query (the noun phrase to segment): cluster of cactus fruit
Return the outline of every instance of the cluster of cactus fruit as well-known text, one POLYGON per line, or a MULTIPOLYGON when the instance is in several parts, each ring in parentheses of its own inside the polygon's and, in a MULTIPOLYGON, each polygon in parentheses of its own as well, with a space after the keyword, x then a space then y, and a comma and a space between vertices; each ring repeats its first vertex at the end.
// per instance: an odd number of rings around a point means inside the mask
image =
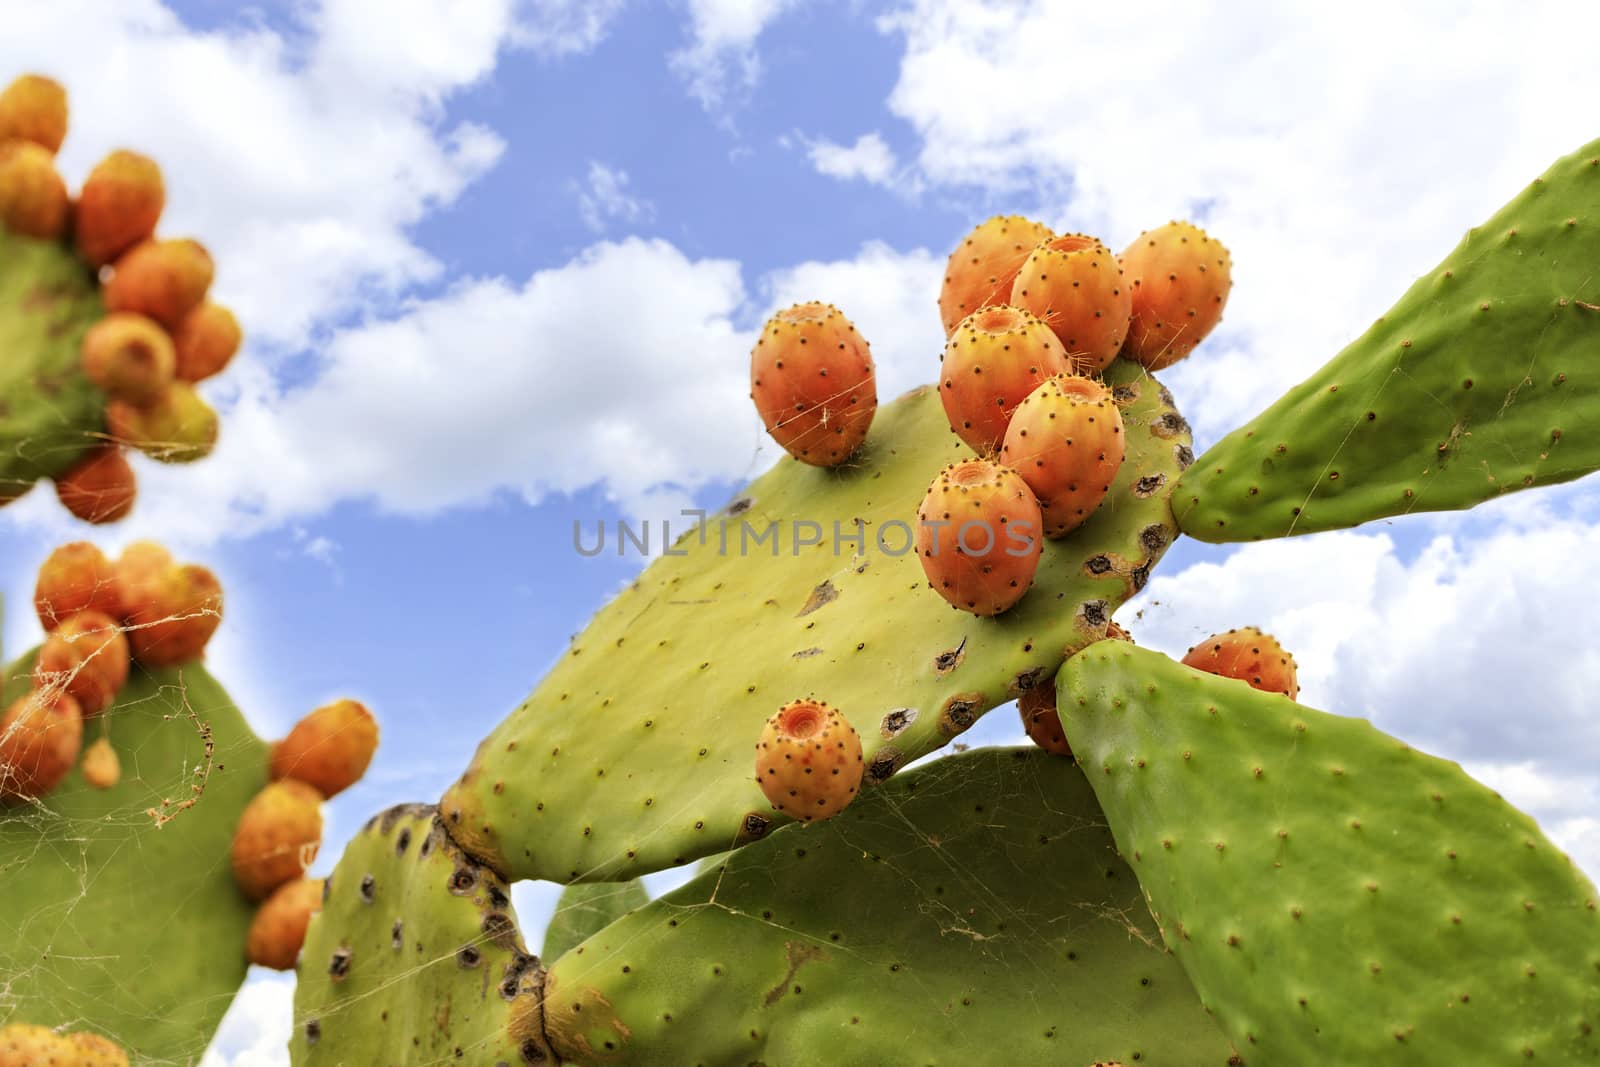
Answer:
MULTIPOLYGON (((1010 216, 983 223, 954 251, 938 307, 948 340, 937 383, 880 408, 869 345, 837 307, 797 304, 764 325, 752 355, 752 397, 772 437, 792 455, 677 543, 595 616, 528 699, 496 728, 437 805, 402 805, 371 818, 324 882, 303 877, 321 832, 315 804, 361 773, 377 738, 369 716, 347 705, 319 710, 270 753, 224 713, 207 727, 239 738, 203 801, 170 824, 233 846, 226 896, 193 892, 220 925, 251 929, 251 958, 280 965, 298 954, 292 1063, 849 1064, 986 1062, 1087 1064, 1576 1063, 1600 1060, 1600 916, 1594 887, 1531 821, 1461 771, 1353 719, 1301 706, 1294 659, 1269 635, 1247 626, 1200 641, 1178 662, 1139 647, 1113 619, 1179 535, 1237 542, 1338 529, 1409 511, 1452 509, 1600 470, 1600 370, 1600 142, 1557 162, 1403 296, 1388 316, 1256 419, 1196 458, 1187 424, 1154 373, 1189 354, 1220 319, 1232 278, 1227 250, 1184 222, 1143 233, 1118 257, 1099 241, 1010 216), (969 750, 907 768, 1012 699, 1035 748, 969 750), (509 886, 533 877, 568 885, 538 956, 517 929, 509 886), (792 552, 729 552, 726 527, 832 521, 835 544, 793 536, 792 552), (650 901, 637 876, 706 859, 681 888, 650 901), (960 536, 974 514, 991 538, 960 536), (904 525, 905 552, 885 537, 904 525)), ((136 1058, 182 1060, 172 1035, 110 996, 97 1028, 126 1038, 136 1058)), ((0 830, 0 878, 53 830, 47 810, 0 830)), ((237 974, 183 974, 187 1003, 225 1004, 237 974)), ((9 989, 39 987, 30 1024, 64 983, 37 967, 9 989)), ((0 1045, 41 1039, 17 1007, 0 1045)), ((50 801, 73 816, 71 780, 50 801)))
POLYGON ((128 446, 166 463, 192 462, 210 453, 218 435, 218 416, 194 387, 224 370, 242 343, 241 327, 229 309, 206 298, 214 276, 213 258, 196 240, 158 238, 155 231, 167 199, 162 173, 156 162, 136 152, 116 149, 92 169, 74 200, 54 166, 54 157, 67 133, 68 101, 62 86, 40 75, 23 75, 0 94, 0 336, 7 360, 0 370, 5 399, 0 421, 0 507, 20 497, 41 477, 53 477, 60 501, 74 516, 92 523, 116 522, 127 515, 136 501, 135 475, 123 452, 128 446))

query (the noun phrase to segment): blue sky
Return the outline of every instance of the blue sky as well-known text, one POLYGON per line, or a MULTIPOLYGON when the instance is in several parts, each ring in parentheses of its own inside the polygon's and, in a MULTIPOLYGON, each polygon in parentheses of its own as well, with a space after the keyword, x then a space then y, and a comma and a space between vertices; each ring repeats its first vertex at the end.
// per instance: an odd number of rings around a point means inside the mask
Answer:
MULTIPOLYGON (((266 735, 332 696, 359 695, 383 720, 384 743, 369 779, 330 805, 329 850, 379 806, 435 797, 635 563, 572 554, 573 519, 671 517, 687 501, 716 505, 774 459, 744 395, 751 332, 773 308, 804 298, 838 302, 873 342, 885 395, 932 377, 942 337, 933 305, 945 256, 968 227, 1000 210, 1103 236, 1115 248, 1173 216, 1199 217, 1234 251, 1236 289, 1220 331, 1168 379, 1205 445, 1313 370, 1522 184, 1597 131, 1573 126, 1571 104, 1600 90, 1587 45, 1600 29, 1592 4, 1345 6, 1336 12, 1178 4, 1137 17, 1066 3, 539 0, 325 0, 257 5, 78 0, 9 14, 0 71, 45 70, 72 90, 75 123, 61 165, 75 184, 104 150, 126 143, 152 152, 169 173, 168 233, 200 236, 219 256, 217 292, 246 322, 247 352, 208 393, 226 418, 218 454, 191 471, 139 466, 144 497, 129 524, 90 535, 109 549, 152 535, 220 572, 229 604, 210 662, 266 735), (1501 45, 1545 25, 1537 63, 1501 45)), ((1507 499, 1469 520, 1450 515, 1236 551, 1179 543, 1126 620, 1143 642, 1176 654, 1208 632, 1253 623, 1275 630, 1299 658, 1308 703, 1361 715, 1468 766, 1538 816, 1590 871, 1600 869, 1600 731, 1582 711, 1600 670, 1581 633, 1528 634, 1586 609, 1600 580, 1600 507, 1590 483, 1507 499)), ((35 566, 55 543, 81 536, 43 491, 0 514, 0 591, 24 605, 35 566)), ((215 1063, 269 1064, 286 986, 265 981, 216 1053, 215 1063)), ((3 624, 7 650, 37 641, 36 624, 14 607, 3 624)), ((1020 737, 1008 711, 977 731, 980 741, 1020 737)), ((535 917, 549 895, 525 890, 518 899, 535 917)))

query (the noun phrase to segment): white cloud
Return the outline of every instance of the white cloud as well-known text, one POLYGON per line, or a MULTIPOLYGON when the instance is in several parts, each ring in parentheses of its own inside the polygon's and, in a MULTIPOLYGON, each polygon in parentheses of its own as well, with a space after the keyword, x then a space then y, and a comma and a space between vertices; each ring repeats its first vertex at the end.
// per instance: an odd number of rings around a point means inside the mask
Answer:
POLYGON ((548 56, 563 56, 588 51, 599 43, 628 0, 525 0, 526 13, 512 38, 518 45, 531 48, 537 53, 548 56))
POLYGON ((648 201, 634 197, 628 191, 630 179, 626 171, 608 166, 596 161, 590 161, 584 186, 574 185, 578 197, 580 217, 589 229, 597 233, 604 232, 612 221, 631 223, 646 221, 654 217, 654 206, 648 201))
POLYGON ((253 969, 225 1015, 211 1046, 200 1061, 200 1067, 289 1067, 288 1042, 293 1026, 294 975, 253 969))
POLYGON ((668 57, 670 66, 684 80, 691 95, 709 112, 722 109, 730 96, 750 90, 760 79, 761 65, 755 44, 764 29, 781 14, 797 5, 800 0, 688 0, 691 41, 668 57))
POLYGON ((1369 2, 1309 8, 1252 0, 1220 10, 1211 5, 972 4, 956 0, 913 0, 881 25, 904 38, 907 49, 889 106, 923 137, 917 164, 926 181, 983 194, 974 215, 994 209, 1039 211, 1049 223, 1100 234, 1115 248, 1172 217, 1196 216, 1234 252, 1236 283, 1221 338, 1167 376, 1206 441, 1254 413, 1360 332, 1459 239, 1559 156, 1577 148, 1595 129, 1572 118, 1572 101, 1600 96, 1600 68, 1591 62, 1589 42, 1600 34, 1600 6, 1580 1, 1464 7, 1439 0, 1409 5, 1369 2), (1525 39, 1533 26, 1561 27, 1542 43, 1538 63, 1505 42, 1525 39))
POLYGON ((853 145, 847 146, 825 139, 806 141, 809 159, 819 173, 844 180, 861 179, 873 184, 889 186, 895 176, 897 161, 892 150, 877 131, 859 136, 853 145))
POLYGON ((1589 871, 1600 874, 1600 824, 1591 818, 1599 786, 1592 769, 1600 763, 1600 725, 1591 713, 1592 694, 1600 689, 1600 656, 1585 630, 1569 622, 1585 617, 1600 581, 1600 528, 1572 520, 1525 525, 1509 522, 1482 537, 1436 536, 1411 559, 1402 559, 1388 533, 1343 532, 1244 546, 1220 563, 1198 563, 1173 576, 1159 575, 1119 617, 1142 643, 1177 656, 1212 632, 1255 624, 1277 636, 1299 662, 1303 702, 1344 714, 1359 715, 1428 752, 1460 761, 1541 820, 1589 871))

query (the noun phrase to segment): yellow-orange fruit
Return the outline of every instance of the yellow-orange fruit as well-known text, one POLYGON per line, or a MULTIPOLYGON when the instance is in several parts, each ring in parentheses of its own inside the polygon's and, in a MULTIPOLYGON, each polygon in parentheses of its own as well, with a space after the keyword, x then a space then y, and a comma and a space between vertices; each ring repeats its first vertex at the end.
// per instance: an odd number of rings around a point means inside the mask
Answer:
POLYGON ((1019 712, 1027 735, 1041 748, 1054 754, 1071 757, 1072 750, 1065 737, 1057 711, 1055 686, 1052 681, 1027 690, 1018 700, 1019 712))
POLYGON ((833 817, 856 797, 865 768, 859 734, 835 707, 817 700, 796 700, 781 707, 766 723, 756 747, 756 779, 765 796, 777 810, 806 822, 833 817))
POLYGON ((156 596, 164 573, 176 565, 170 552, 158 543, 146 540, 135 542, 127 546, 111 568, 119 605, 119 618, 126 620, 133 609, 150 601, 156 596))
POLYGON ((1053 238, 1038 245, 1029 255, 1016 276, 1010 303, 1027 309, 1047 323, 1060 339, 1077 373, 1091 373, 1102 370, 1115 359, 1128 332, 1131 309, 1130 290, 1117 259, 1096 238, 1075 234, 1053 238))
POLYGON ((71 1050, 66 1038, 45 1027, 31 1024, 14 1022, 0 1028, 0 1067, 48 1067, 52 1065, 66 1065, 72 1062, 69 1058, 71 1050))
POLYGON ((247 934, 246 955, 250 963, 283 971, 293 970, 311 918, 321 909, 324 880, 299 878, 281 885, 258 907, 247 934))
POLYGON ((950 605, 983 617, 1000 614, 1018 602, 1030 588, 1036 573, 1043 543, 1041 511, 1030 489, 1016 472, 988 460, 976 459, 948 466, 933 481, 918 511, 916 550, 930 584, 950 605))
POLYGON ((164 184, 159 166, 146 156, 127 150, 116 150, 93 168, 80 191, 73 219, 74 240, 80 254, 95 268, 108 264, 153 233, 165 204, 164 184))
POLYGON ((242 332, 235 316, 228 308, 211 301, 204 301, 186 315, 173 336, 176 349, 176 374, 179 379, 190 382, 197 382, 220 373, 229 363, 240 347, 242 332))
POLYGON ((106 524, 120 521, 130 513, 137 496, 136 477, 120 448, 110 443, 94 447, 80 462, 55 478, 55 487, 60 502, 76 518, 92 524, 106 524))
POLYGON ((982 309, 965 318, 950 337, 941 357, 940 396, 953 431, 979 455, 992 454, 1001 446, 1014 410, 1040 383, 1070 368, 1056 337, 1042 321, 1026 311, 1003 304, 982 309))
POLYGON ((102 736, 85 748, 80 764, 80 769, 87 784, 98 790, 107 790, 116 786, 120 781, 121 770, 119 757, 106 736, 102 736))
POLYGON ((68 1058, 63 1062, 69 1067, 130 1067, 127 1053, 113 1041, 100 1035, 81 1031, 68 1034, 63 1039, 69 1052, 68 1058))
POLYGON ((53 156, 43 148, 29 141, 0 141, 0 228, 24 236, 53 240, 61 236, 67 224, 69 199, 66 186, 55 168, 53 156))
POLYGON ((119 398, 108 401, 105 410, 108 433, 118 442, 135 447, 157 461, 168 463, 184 463, 197 461, 208 455, 215 445, 219 430, 219 420, 216 411, 186 382, 172 381, 151 401, 139 405, 119 398))
POLYGON ((1212 636, 1191 648, 1182 659, 1183 664, 1210 673, 1247 682, 1252 687, 1268 692, 1281 693, 1293 699, 1298 696, 1297 668, 1294 659, 1273 636, 1253 627, 1245 627, 1212 636))
POLYGON ((0 805, 38 799, 53 790, 67 775, 75 764, 81 747, 83 726, 82 715, 76 701, 67 692, 35 690, 16 700, 0 719, 0 805))
POLYGON ((988 305, 1009 303, 1015 277, 1031 251, 1041 242, 1054 235, 1048 227, 1021 216, 994 216, 976 227, 950 255, 939 299, 940 316, 947 336, 953 333, 962 320, 977 310, 988 305))
POLYGON ((135 312, 155 320, 169 331, 176 331, 187 315, 201 304, 214 277, 214 262, 205 247, 193 239, 148 239, 137 244, 116 260, 112 277, 103 288, 106 309, 112 312, 135 312))
POLYGON ((85 718, 97 715, 113 704, 117 693, 127 681, 130 667, 129 643, 115 619, 101 612, 84 611, 67 618, 45 640, 35 661, 34 675, 37 688, 60 688, 75 698, 85 718))
POLYGON ((69 617, 83 611, 95 611, 115 617, 120 616, 121 606, 114 566, 94 544, 80 541, 62 545, 53 551, 40 567, 35 589, 35 607, 42 626, 48 633, 69 617))
POLYGON ((300 877, 313 861, 320 845, 322 832, 321 795, 310 785, 291 779, 268 783, 247 805, 238 822, 231 848, 230 859, 235 880, 248 898, 255 901, 263 900, 281 885, 300 877))
POLYGON ((111 396, 138 404, 152 401, 174 380, 177 358, 173 340, 160 325, 149 317, 131 312, 113 312, 95 324, 85 335, 81 351, 82 368, 91 382, 111 396))
POLYGON ((1231 257, 1226 247, 1189 222, 1174 221, 1140 235, 1123 253, 1120 260, 1131 291, 1131 324, 1121 354, 1151 370, 1160 370, 1184 358, 1220 322, 1231 287, 1231 257))
POLYGON ((68 130, 68 99, 64 87, 53 79, 38 74, 24 74, 13 80, 0 94, 0 142, 19 140, 33 143, 52 155, 59 151, 68 130))
POLYGON ((1106 497, 1125 457, 1125 440, 1121 415, 1110 390, 1095 379, 1061 374, 1040 385, 1018 407, 1007 430, 1000 460, 1018 472, 1039 500, 1046 537, 1062 537, 1084 523, 1106 497))
POLYGON ((313 786, 330 799, 359 780, 369 765, 378 743, 379 731, 376 721, 368 709, 357 700, 342 699, 318 708, 297 722, 287 736, 273 747, 270 764, 273 779, 294 778, 313 786))
POLYGON ((195 564, 174 565, 140 584, 124 605, 124 619, 128 625, 127 636, 134 658, 147 667, 171 667, 198 659, 222 619, 223 595, 219 581, 209 569, 195 564))
POLYGON ((865 439, 877 406, 875 368, 868 345, 850 321, 833 305, 814 302, 794 305, 769 319, 763 327, 751 357, 751 396, 770 435, 795 458, 816 466, 836 466, 850 457, 865 439))

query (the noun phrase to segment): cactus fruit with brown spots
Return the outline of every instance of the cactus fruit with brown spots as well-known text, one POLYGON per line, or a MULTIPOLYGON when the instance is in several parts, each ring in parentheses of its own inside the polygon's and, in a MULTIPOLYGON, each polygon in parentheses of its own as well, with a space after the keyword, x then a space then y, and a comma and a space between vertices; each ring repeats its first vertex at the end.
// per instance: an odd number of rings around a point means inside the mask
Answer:
POLYGON ((859 734, 839 710, 820 700, 796 700, 784 705, 767 722, 756 745, 756 780, 775 809, 806 822, 837 816, 855 797, 861 784, 864 768, 859 734))
POLYGON ((877 408, 875 368, 867 341, 835 306, 814 302, 795 305, 777 313, 763 326, 751 356, 751 395, 770 436, 795 458, 815 466, 832 467, 849 460, 865 439, 877 408))

